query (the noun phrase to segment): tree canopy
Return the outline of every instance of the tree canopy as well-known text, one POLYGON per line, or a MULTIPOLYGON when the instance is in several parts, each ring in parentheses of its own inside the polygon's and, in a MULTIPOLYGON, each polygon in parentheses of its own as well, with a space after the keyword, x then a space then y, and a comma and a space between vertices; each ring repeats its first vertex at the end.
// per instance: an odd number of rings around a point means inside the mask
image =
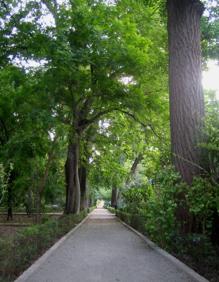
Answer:
MULTIPOLYGON (((43 0, 23 1, 11 0, 0 2, 0 40, 1 44, 0 55, 0 144, 1 184, 0 197, 1 203, 9 208, 28 204, 39 212, 44 205, 58 203, 68 213, 77 213, 88 205, 88 201, 94 201, 96 190, 104 189, 108 191, 117 188, 118 192, 138 186, 142 187, 148 183, 153 183, 158 171, 171 165, 174 153, 170 148, 175 142, 170 132, 170 115, 172 104, 169 109, 168 60, 175 51, 168 47, 168 39, 177 37, 170 37, 171 29, 167 30, 167 21, 173 24, 174 18, 170 19, 166 10, 166 1, 137 1, 129 0, 111 1, 79 0, 69 1, 43 0)), ((194 143, 203 151, 203 161, 189 157, 195 150, 184 148, 188 154, 180 157, 200 167, 204 175, 218 182, 217 162, 214 153, 217 147, 217 122, 213 121, 217 102, 206 97, 207 112, 206 124, 202 130, 207 137, 194 143)), ((218 10, 217 1, 202 1, 207 7, 201 19, 202 68, 207 60, 218 58, 218 10)), ((167 1, 170 8, 174 5, 183 11, 183 4, 178 5, 173 1, 167 1)), ((186 137, 186 132, 178 140, 180 149, 186 137)), ((182 66, 172 71, 172 79, 178 70, 183 75, 182 66)), ((183 48, 179 46, 177 56, 182 55, 183 48)), ((181 97, 186 97, 187 89, 183 86, 179 88, 186 91, 181 97)), ((197 69, 197 66, 189 75, 190 79, 197 69)), ((185 101, 185 109, 189 104, 188 97, 185 101)), ((183 172, 176 166, 185 181, 183 172)), ((197 118, 203 125, 205 120, 197 118)), ((196 126, 192 128, 193 138, 196 126)), ((195 89, 193 81, 190 89, 195 89)), ((184 0, 185 7, 190 4, 184 0)), ((178 121, 176 127, 181 130, 178 121)), ((175 101, 173 106, 177 109, 175 101)), ((181 119, 183 126, 185 122, 181 119)))

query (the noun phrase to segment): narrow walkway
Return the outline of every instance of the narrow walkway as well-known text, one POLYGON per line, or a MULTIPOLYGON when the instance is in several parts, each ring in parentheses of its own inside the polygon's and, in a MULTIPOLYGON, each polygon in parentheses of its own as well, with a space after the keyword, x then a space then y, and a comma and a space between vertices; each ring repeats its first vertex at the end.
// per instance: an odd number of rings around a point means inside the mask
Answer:
POLYGON ((26 281, 31 282, 162 282, 195 282, 183 272, 170 262, 150 248, 141 238, 121 224, 114 215, 110 214, 107 210, 97 209, 92 212, 87 221, 77 230, 57 249, 53 253, 42 266, 35 271, 26 281))

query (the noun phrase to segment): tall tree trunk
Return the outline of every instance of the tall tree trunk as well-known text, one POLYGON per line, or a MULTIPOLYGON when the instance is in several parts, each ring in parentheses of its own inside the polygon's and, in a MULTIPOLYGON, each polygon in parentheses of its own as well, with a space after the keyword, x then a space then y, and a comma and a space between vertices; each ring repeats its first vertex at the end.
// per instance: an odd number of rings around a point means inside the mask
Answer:
POLYGON ((83 210, 87 208, 88 208, 88 202, 87 193, 88 195, 87 186, 87 169, 85 165, 81 164, 80 168, 79 169, 79 174, 80 184, 81 192, 80 209, 83 210))
POLYGON ((36 208, 37 216, 37 222, 38 224, 41 220, 41 213, 42 199, 43 195, 46 185, 46 184, 49 174, 50 167, 52 163, 54 156, 54 146, 56 142, 58 137, 57 138, 57 134, 53 142, 51 150, 48 153, 48 157, 46 165, 45 170, 40 180, 37 196, 36 208))
MULTIPOLYGON (((140 164, 143 159, 143 154, 141 153, 139 153, 136 158, 135 158, 130 170, 130 171, 127 177, 125 183, 125 187, 126 185, 127 189, 131 181, 135 175, 137 170, 138 165, 140 164)), ((116 202, 117 207, 120 204, 121 196, 122 191, 120 189, 117 193, 116 202)))
POLYGON ((113 207, 117 208, 117 204, 118 192, 117 188, 112 188, 111 203, 111 207, 113 207))
POLYGON ((8 206, 7 217, 8 222, 9 220, 13 220, 12 205, 13 207, 12 201, 13 203, 12 188, 12 187, 9 183, 8 188, 8 197, 7 202, 8 206))
POLYGON ((137 157, 135 159, 132 165, 128 176, 126 180, 126 184, 125 182, 126 186, 127 186, 135 174, 138 166, 141 161, 143 160, 143 156, 142 153, 139 153, 137 157))
POLYGON ((13 220, 13 210, 12 212, 13 208, 13 183, 16 178, 16 173, 14 169, 12 167, 11 171, 9 168, 8 172, 9 170, 9 177, 7 185, 7 207, 8 209, 7 214, 7 220, 13 220))
POLYGON ((167 0, 168 18, 169 50, 169 76, 170 98, 170 116, 172 156, 174 165, 181 175, 183 180, 191 184, 193 177, 200 174, 200 150, 197 145, 200 139, 202 123, 204 115, 204 104, 203 93, 201 83, 201 59, 200 36, 200 19, 204 9, 202 3, 198 0, 167 0))
POLYGON ((41 203, 42 199, 40 193, 39 189, 38 191, 37 189, 36 198, 36 212, 35 221, 38 225, 41 221, 41 203))
POLYGON ((74 139, 74 143, 70 143, 68 147, 67 159, 66 162, 65 166, 66 184, 66 202, 65 211, 67 214, 72 213, 76 214, 80 212, 80 186, 78 169, 79 157, 79 139, 75 140, 74 139))

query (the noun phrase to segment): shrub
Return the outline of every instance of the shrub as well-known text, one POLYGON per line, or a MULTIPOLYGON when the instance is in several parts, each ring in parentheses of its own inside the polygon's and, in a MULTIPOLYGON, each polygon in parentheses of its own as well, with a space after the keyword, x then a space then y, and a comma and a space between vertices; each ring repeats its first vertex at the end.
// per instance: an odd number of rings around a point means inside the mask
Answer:
POLYGON ((115 208, 111 207, 107 207, 107 208, 111 213, 115 214, 115 208))
POLYGON ((135 214, 139 214, 140 210, 141 210, 146 208, 146 204, 153 190, 152 186, 148 184, 147 186, 140 188, 131 188, 123 192, 122 195, 124 203, 124 206, 122 210, 126 211, 129 213, 135 214))
POLYGON ((217 210, 217 192, 218 188, 214 184, 213 186, 209 180, 210 179, 205 179, 200 177, 194 179, 192 185, 187 189, 186 194, 186 198, 187 204, 189 208, 190 213, 194 215, 195 216, 196 226, 193 227, 193 229, 197 230, 201 230, 199 231, 204 234, 210 230, 212 223, 212 218, 214 210, 217 210))
POLYGON ((203 257, 214 257, 216 256, 216 252, 214 247, 207 236, 202 234, 194 233, 190 233, 192 234, 186 234, 179 236, 177 236, 173 239, 172 244, 172 249, 179 255, 189 255, 194 258, 198 261, 203 259, 203 257))
POLYGON ((160 172, 157 176, 154 181, 154 185, 150 185, 148 184, 146 188, 136 188, 130 189, 123 194, 125 205, 124 211, 131 214, 130 216, 126 215, 125 221, 129 221, 131 225, 139 230, 144 232, 148 234, 151 238, 157 242, 162 246, 171 241, 173 234, 173 230, 176 230, 175 209, 176 211, 176 195, 182 188, 180 185, 180 179, 178 174, 174 172, 172 168, 168 168, 165 170, 160 172))
POLYGON ((218 187, 216 185, 212 185, 209 179, 200 178, 194 178, 193 184, 189 186, 181 181, 179 174, 175 172, 173 168, 167 166, 165 169, 160 171, 157 175, 152 186, 149 185, 145 188, 133 188, 123 193, 123 197, 125 206, 122 210, 132 215, 131 216, 126 215, 126 219, 134 226, 141 226, 142 221, 144 221, 145 231, 150 237, 162 246, 166 246, 171 245, 172 239, 178 235, 179 225, 176 218, 177 206, 181 205, 187 207, 193 219, 190 231, 206 234, 211 230, 213 212, 218 209, 218 198, 217 191, 219 191, 218 187), (179 200, 179 195, 183 195, 183 199, 179 200))

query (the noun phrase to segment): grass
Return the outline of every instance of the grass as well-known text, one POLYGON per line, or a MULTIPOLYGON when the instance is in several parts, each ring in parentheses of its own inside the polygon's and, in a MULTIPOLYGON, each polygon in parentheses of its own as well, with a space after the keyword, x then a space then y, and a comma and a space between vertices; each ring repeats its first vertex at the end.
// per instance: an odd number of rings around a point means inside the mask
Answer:
MULTIPOLYGON (((27 268, 40 256, 60 238, 74 227, 86 217, 87 213, 86 211, 82 211, 79 215, 64 215, 57 219, 50 219, 45 222, 44 223, 30 226, 19 231, 17 233, 14 237, 4 238, 0 239, 0 282, 7 281, 12 281, 27 268)), ((92 209, 88 210, 91 211, 92 209)))

